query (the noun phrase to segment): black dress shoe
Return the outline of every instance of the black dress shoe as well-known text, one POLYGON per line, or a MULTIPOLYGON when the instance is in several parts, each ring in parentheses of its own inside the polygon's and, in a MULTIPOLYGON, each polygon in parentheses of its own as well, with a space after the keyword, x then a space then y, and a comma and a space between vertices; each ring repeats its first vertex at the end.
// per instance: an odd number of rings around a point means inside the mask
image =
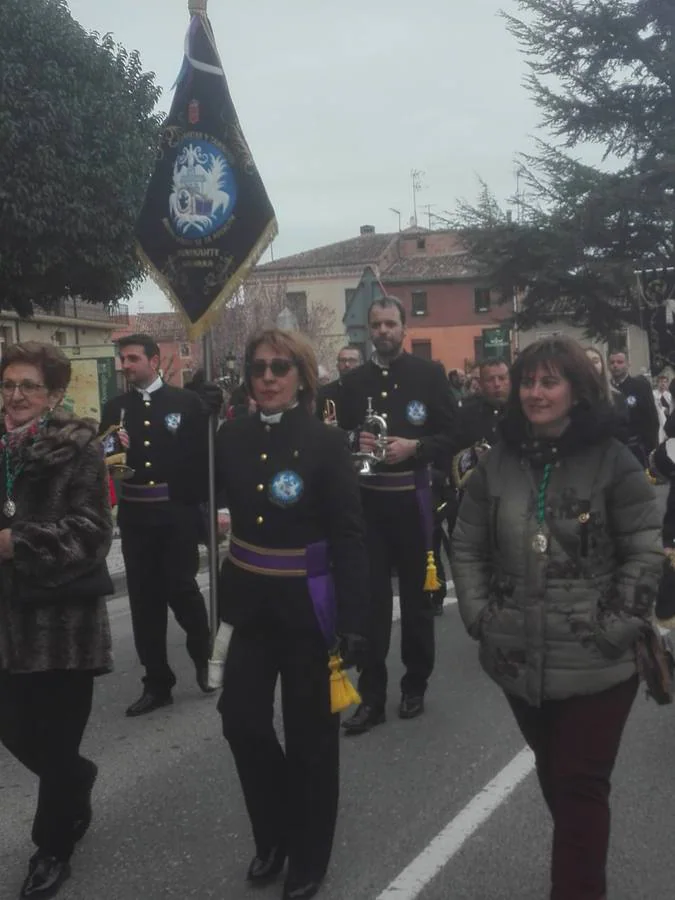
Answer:
POLYGON ((357 708, 354 714, 341 724, 347 735, 358 735, 367 732, 374 726, 384 723, 386 718, 384 710, 380 709, 376 709, 362 702, 357 708))
POLYGON ((38 853, 31 860, 29 866, 29 873, 22 887, 20 895, 21 900, 26 900, 31 897, 35 900, 43 900, 54 897, 66 880, 70 877, 71 871, 69 863, 57 859, 51 856, 45 856, 38 853))
POLYGON ((73 840, 78 843, 84 836, 88 830, 91 824, 92 818, 91 793, 98 774, 98 767, 91 761, 87 760, 88 773, 82 796, 81 810, 73 822, 73 840))
POLYGON ((126 717, 137 717, 151 712, 159 708, 173 704, 173 699, 170 692, 157 693, 146 689, 138 700, 129 707, 126 711, 126 717))
POLYGON ((272 849, 270 853, 263 856, 257 855, 252 860, 247 873, 247 879, 254 884, 261 885, 268 883, 277 877, 283 869, 287 854, 285 848, 278 846, 272 849))
POLYGON ((217 688, 208 686, 208 665, 196 667, 196 680, 199 687, 204 694, 210 694, 216 691, 217 688))
POLYGON ((318 880, 301 881, 288 878, 284 886, 282 900, 306 900, 315 896, 321 887, 322 881, 318 880))
POLYGON ((411 719, 421 715, 424 711, 424 695, 408 695, 404 694, 401 699, 399 710, 399 717, 402 719, 411 719))

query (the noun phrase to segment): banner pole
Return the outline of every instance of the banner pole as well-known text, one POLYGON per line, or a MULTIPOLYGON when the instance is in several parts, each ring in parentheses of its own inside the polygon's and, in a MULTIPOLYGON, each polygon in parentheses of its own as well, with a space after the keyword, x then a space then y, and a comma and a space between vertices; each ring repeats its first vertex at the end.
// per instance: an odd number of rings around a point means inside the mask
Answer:
MULTIPOLYGON (((218 577, 219 569, 215 469, 215 441, 217 418, 215 414, 209 417, 208 434, 208 550, 209 574, 209 618, 212 642, 215 638, 219 623, 217 592, 218 577)), ((207 331, 203 337, 203 353, 205 378, 208 382, 213 381, 214 370, 213 357, 213 345, 211 331, 207 331)))

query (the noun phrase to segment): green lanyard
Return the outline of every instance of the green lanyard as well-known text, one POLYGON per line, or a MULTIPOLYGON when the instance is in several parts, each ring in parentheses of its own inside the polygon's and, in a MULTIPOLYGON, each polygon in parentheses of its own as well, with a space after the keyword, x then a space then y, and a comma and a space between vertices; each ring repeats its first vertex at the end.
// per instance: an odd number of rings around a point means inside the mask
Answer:
POLYGON ((3 512, 7 518, 12 518, 16 513, 16 505, 13 497, 15 481, 23 469, 25 464, 24 459, 16 466, 13 465, 12 454, 9 447, 4 447, 4 462, 6 489, 6 499, 3 505, 3 512))
POLYGON ((553 468, 553 464, 546 464, 544 468, 542 479, 539 486, 537 498, 537 511, 536 516, 539 527, 532 540, 532 549, 537 553, 542 555, 547 553, 549 545, 549 540, 543 529, 543 525, 545 521, 546 505, 546 495, 551 475, 553 468))
POLYGON ((539 485, 537 503, 537 521, 540 526, 545 522, 546 495, 553 467, 553 464, 546 464, 544 468, 542 479, 539 485))

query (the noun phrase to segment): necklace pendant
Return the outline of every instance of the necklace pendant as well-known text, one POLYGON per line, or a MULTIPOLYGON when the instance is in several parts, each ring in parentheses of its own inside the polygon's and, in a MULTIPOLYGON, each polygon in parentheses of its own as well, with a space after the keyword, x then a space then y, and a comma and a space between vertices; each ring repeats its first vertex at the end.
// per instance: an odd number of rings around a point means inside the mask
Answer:
POLYGON ((12 518, 16 513, 16 504, 11 498, 7 498, 3 505, 3 514, 8 518, 12 518))
POLYGON ((537 532, 533 537, 531 546, 534 551, 539 554, 544 554, 548 551, 549 542, 548 538, 543 532, 537 532))

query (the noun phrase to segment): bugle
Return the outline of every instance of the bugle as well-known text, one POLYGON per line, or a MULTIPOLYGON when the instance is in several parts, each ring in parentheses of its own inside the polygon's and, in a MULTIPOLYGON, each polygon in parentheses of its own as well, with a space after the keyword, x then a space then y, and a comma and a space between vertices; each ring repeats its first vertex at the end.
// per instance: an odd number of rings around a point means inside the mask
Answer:
POLYGON ((363 430, 370 431, 377 437, 375 451, 358 451, 352 454, 359 475, 368 476, 373 474, 373 465, 384 462, 386 454, 386 446, 388 433, 386 419, 374 412, 372 405, 372 397, 368 397, 366 415, 363 426, 363 430))

